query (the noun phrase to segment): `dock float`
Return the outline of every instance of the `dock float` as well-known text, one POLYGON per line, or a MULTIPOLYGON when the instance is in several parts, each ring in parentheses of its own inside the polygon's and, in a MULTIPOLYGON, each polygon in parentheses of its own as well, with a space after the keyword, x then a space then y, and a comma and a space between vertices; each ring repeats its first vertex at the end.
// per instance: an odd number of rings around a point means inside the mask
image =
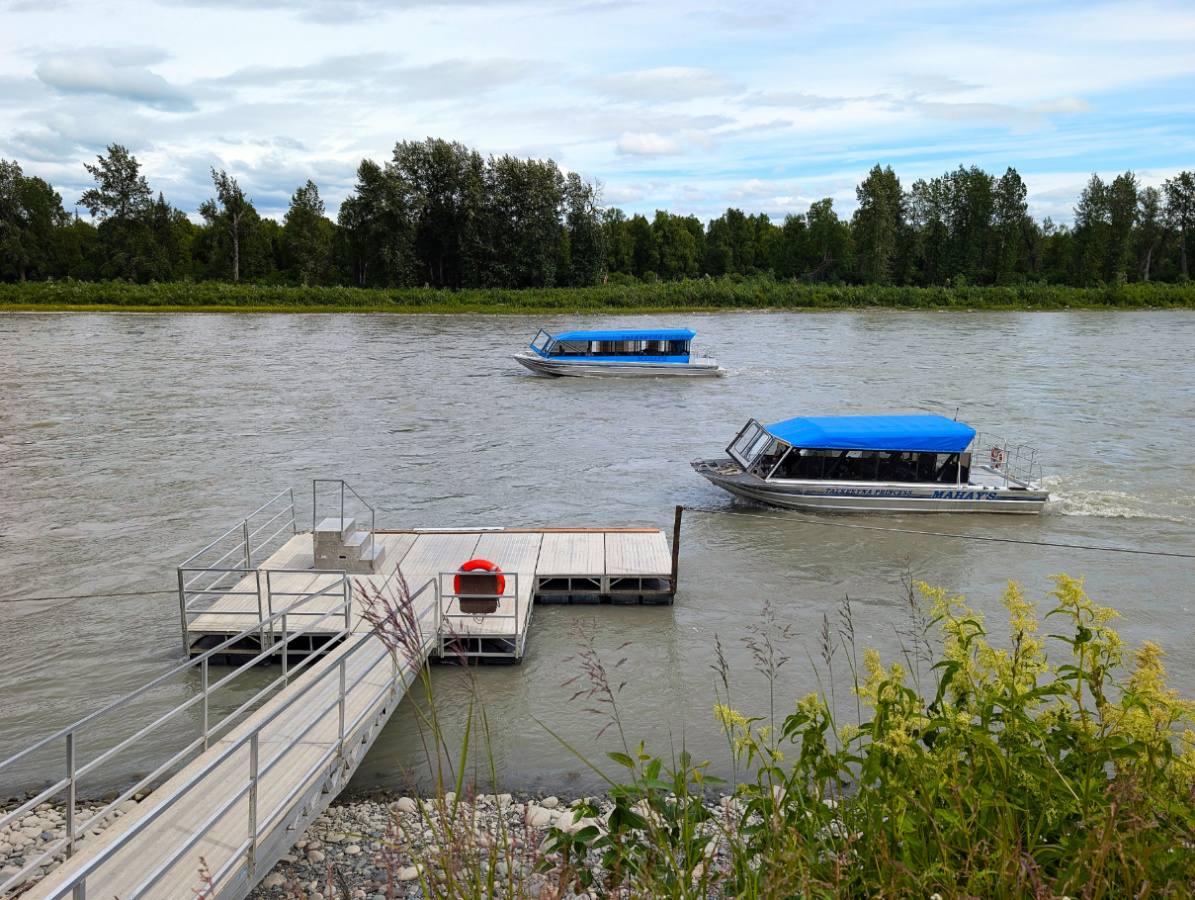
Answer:
POLYGON ((177 569, 184 662, 145 686, 0 763, 0 779, 38 754, 56 754, 66 763, 46 787, 0 818, 0 826, 30 814, 41 803, 65 799, 68 834, 0 884, 0 897, 57 856, 64 862, 19 896, 24 900, 106 898, 133 900, 201 896, 208 900, 242 900, 342 790, 423 665, 435 659, 518 663, 524 656, 535 602, 672 603, 676 587, 676 556, 659 529, 559 529, 493 528, 387 531, 374 528, 372 509, 357 517, 346 516, 347 483, 332 481, 341 495, 336 514, 314 519, 311 532, 297 530, 293 492, 284 491, 177 569), (120 753, 165 739, 171 748, 112 801, 84 816, 78 800, 81 783, 117 763, 120 753), (404 598, 413 633, 401 648, 386 645, 365 615, 368 597, 404 598), (494 613, 474 613, 468 580, 456 581, 462 562, 480 558, 498 564, 506 583, 488 598, 494 613), (157 709, 129 725, 129 706, 174 679, 189 685, 190 697, 165 713, 157 709), (126 728, 103 748, 95 748, 95 734, 116 732, 113 719, 126 728), (262 665, 278 667, 263 688, 262 665), (136 804, 129 801, 152 787, 153 792, 136 804))

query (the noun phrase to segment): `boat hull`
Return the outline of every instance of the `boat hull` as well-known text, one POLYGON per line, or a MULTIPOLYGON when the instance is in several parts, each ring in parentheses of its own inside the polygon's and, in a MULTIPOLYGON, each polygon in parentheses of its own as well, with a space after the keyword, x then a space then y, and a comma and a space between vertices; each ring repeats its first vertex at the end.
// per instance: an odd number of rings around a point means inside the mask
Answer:
POLYGON ((989 513, 1031 515, 1042 513, 1050 500, 1048 491, 1035 488, 1009 487, 978 484, 957 485, 869 482, 827 482, 805 481, 765 482, 746 473, 731 459, 694 461, 693 468, 713 484, 737 496, 763 504, 798 510, 852 513, 989 513))
POLYGON ((584 358, 568 359, 557 359, 545 358, 530 352, 514 353, 514 359, 534 373, 557 377, 719 377, 726 374, 726 370, 712 360, 697 362, 679 363, 597 360, 588 360, 584 358))

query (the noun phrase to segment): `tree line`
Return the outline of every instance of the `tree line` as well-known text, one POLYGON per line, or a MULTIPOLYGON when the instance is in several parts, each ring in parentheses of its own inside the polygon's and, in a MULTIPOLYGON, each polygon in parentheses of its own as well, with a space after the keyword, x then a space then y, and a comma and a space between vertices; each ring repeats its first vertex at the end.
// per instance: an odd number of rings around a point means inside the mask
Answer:
POLYGON ((117 143, 85 168, 96 184, 76 200, 92 219, 67 212, 61 195, 42 178, 25 175, 17 161, 0 160, 0 281, 15 282, 48 280, 155 282, 219 281, 388 288, 542 288, 730 276, 851 284, 935 286, 1043 283, 1082 286, 1128 282, 1189 280, 1188 234, 1195 221, 1195 173, 1184 171, 1158 188, 1141 186, 1132 171, 1106 182, 1092 174, 1075 208, 1073 226, 1035 220, 1028 212, 1026 187, 1014 168, 997 177, 972 165, 905 187, 890 167, 875 166, 856 190, 858 208, 849 219, 838 216, 829 197, 780 221, 732 208, 710 222, 657 210, 652 218, 601 205, 601 185, 562 171, 553 161, 482 155, 461 144, 432 139, 397 143, 390 161, 363 160, 353 190, 332 221, 313 181, 297 187, 282 222, 262 217, 233 175, 212 169, 213 197, 199 205, 200 223, 153 192, 134 155, 117 143))

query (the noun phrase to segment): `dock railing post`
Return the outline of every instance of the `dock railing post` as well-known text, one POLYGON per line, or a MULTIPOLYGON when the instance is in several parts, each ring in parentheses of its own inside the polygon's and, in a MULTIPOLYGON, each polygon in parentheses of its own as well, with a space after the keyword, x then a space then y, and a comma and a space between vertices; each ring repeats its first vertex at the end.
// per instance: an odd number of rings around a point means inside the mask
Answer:
POLYGON ((286 687, 289 683, 288 651, 289 649, 289 636, 287 626, 288 613, 284 611, 281 618, 282 636, 282 661, 281 659, 283 683, 286 687))
POLYGON ((73 856, 75 841, 76 770, 76 751, 75 734, 73 730, 66 734, 66 746, 67 766, 69 782, 67 790, 66 807, 66 824, 67 838, 66 855, 68 859, 73 856))
POLYGON ((672 564, 670 582, 670 594, 674 597, 677 590, 679 559, 679 548, 682 517, 684 506, 678 504, 675 508, 675 512, 672 549, 672 564))
POLYGON ((209 736, 209 672, 208 670, 209 658, 205 656, 201 661, 202 693, 202 710, 203 750, 206 752, 208 748, 209 736))
POLYGON ((257 811, 259 764, 259 732, 255 731, 251 737, 250 746, 250 785, 248 801, 248 819, 249 841, 247 865, 249 879, 253 879, 255 874, 257 839, 257 811))
POLYGON ((344 762, 345 726, 346 716, 346 659, 342 658, 339 665, 339 704, 338 753, 342 766, 344 762))
POLYGON ((178 570, 178 577, 182 638, 184 654, 189 656, 189 625, 187 615, 186 601, 185 576, 181 566, 178 570))
POLYGON ((244 519, 242 527, 243 532, 244 554, 245 568, 248 569, 252 568, 251 563, 250 543, 249 532, 248 519, 244 519))

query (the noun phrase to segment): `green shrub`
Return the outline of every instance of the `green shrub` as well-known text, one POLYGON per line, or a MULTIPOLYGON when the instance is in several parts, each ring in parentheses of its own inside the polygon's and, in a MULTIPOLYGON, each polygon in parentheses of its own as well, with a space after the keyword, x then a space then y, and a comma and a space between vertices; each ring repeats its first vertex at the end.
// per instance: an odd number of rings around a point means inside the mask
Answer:
POLYGON ((1195 287, 1190 284, 1120 283, 1098 288, 1075 288, 1037 283, 985 287, 967 286, 920 288, 778 282, 768 276, 712 278, 659 282, 652 277, 641 282, 620 277, 604 285, 587 288, 440 290, 425 287, 389 290, 342 287, 300 287, 266 284, 206 282, 198 284, 172 283, 138 285, 121 282, 88 283, 71 281, 0 284, 0 309, 83 309, 254 311, 259 312, 347 311, 512 313, 535 314, 571 312, 621 313, 737 309, 992 309, 1155 308, 1195 306, 1195 287))

